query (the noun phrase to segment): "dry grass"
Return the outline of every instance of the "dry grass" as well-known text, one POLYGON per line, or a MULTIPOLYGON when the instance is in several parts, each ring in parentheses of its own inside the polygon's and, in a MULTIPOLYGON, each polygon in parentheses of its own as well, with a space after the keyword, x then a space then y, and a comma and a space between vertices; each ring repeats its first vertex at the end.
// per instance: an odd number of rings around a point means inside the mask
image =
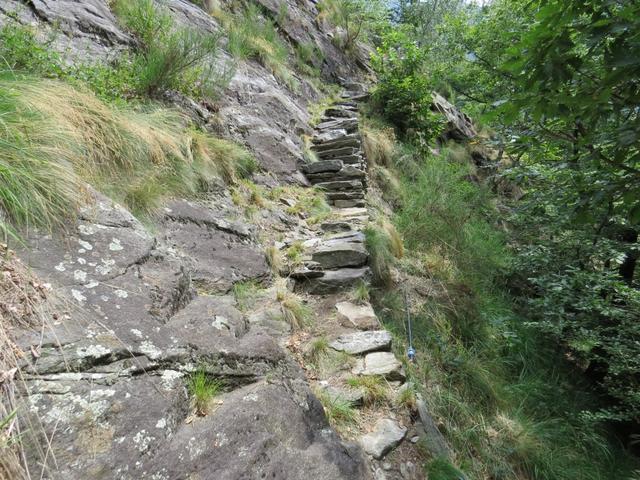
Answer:
POLYGON ((41 429, 39 425, 31 424, 30 420, 23 416, 16 399, 17 384, 21 375, 18 368, 22 353, 12 340, 12 331, 16 328, 35 328, 46 324, 48 300, 51 295, 50 288, 34 277, 6 246, 0 244, 0 479, 13 480, 21 480, 30 478, 22 447, 22 443, 25 427, 31 437, 37 436, 41 429))
POLYGON ((376 128, 366 125, 362 125, 361 129, 364 151, 370 166, 378 166, 389 167, 393 165, 393 160, 395 152, 396 138, 393 129, 389 127, 383 128, 376 128))

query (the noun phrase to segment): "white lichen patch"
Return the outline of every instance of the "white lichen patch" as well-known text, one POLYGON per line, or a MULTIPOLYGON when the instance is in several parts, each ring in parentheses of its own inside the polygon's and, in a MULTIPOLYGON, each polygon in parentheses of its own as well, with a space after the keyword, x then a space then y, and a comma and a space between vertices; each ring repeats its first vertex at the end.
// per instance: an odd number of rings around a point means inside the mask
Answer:
POLYGON ((95 267, 96 272, 102 275, 108 275, 112 270, 112 268, 115 264, 115 260, 111 259, 101 259, 102 264, 95 267))
POLYGON ((74 280, 78 282, 86 282, 87 276, 87 272, 80 270, 75 270, 74 273, 74 280))
POLYGON ((83 225, 78 225, 78 229, 81 234, 89 236, 95 234, 97 230, 94 225, 83 225))
POLYGON ((216 315, 213 322, 212 323, 212 327, 217 329, 218 330, 230 330, 230 325, 228 319, 222 316, 218 315, 216 315))
POLYGON ((91 281, 85 285, 85 288, 90 289, 92 289, 98 286, 99 284, 99 282, 93 280, 91 281))
POLYGON ((136 446, 141 453, 146 452, 149 448, 150 444, 156 437, 148 436, 146 434, 146 430, 142 430, 133 437, 133 441, 136 446))
POLYGON ((248 394, 243 397, 243 401, 246 401, 257 402, 259 399, 258 395, 254 393, 249 393, 251 394, 248 394))
POLYGON ((154 360, 160 358, 162 355, 162 351, 154 345, 148 340, 141 343, 139 350, 144 354, 150 359, 154 360))
POLYGON ((77 263, 81 265, 85 265, 87 263, 85 258, 80 257, 78 258, 77 259, 77 263))
POLYGON ((185 375, 181 372, 171 370, 164 370, 161 376, 161 383, 163 387, 167 390, 171 390, 173 388, 176 381, 185 375))
POLYGON ((78 290, 72 289, 71 292, 72 295, 75 300, 81 303, 85 301, 86 301, 86 297, 78 290))
POLYGON ((128 297, 128 293, 124 290, 119 289, 114 292, 114 293, 116 296, 123 299, 128 297))
POLYGON ((112 242, 109 245, 109 250, 114 251, 119 251, 123 250, 124 247, 121 244, 121 243, 120 239, 114 238, 112 238, 112 242))
POLYGON ((64 265, 64 262, 61 262, 53 268, 56 268, 54 269, 60 272, 64 272, 66 269, 64 265))
POLYGON ((166 427, 167 423, 166 419, 162 418, 156 423, 155 427, 161 429, 167 428, 166 427))
POLYGON ((89 251, 93 250, 93 247, 89 242, 79 239, 78 242, 81 247, 87 251, 89 251))
POLYGON ((143 338, 142 332, 140 330, 136 329, 132 329, 130 330, 132 334, 139 338, 143 338))
POLYGON ((187 445, 187 448, 189 455, 191 461, 195 460, 203 454, 205 450, 205 446, 202 441, 198 441, 195 437, 191 437, 187 445))
POLYGON ((79 358, 85 358, 90 357, 95 358, 99 358, 112 353, 111 350, 99 344, 92 345, 85 347, 81 347, 76 350, 76 353, 79 358))

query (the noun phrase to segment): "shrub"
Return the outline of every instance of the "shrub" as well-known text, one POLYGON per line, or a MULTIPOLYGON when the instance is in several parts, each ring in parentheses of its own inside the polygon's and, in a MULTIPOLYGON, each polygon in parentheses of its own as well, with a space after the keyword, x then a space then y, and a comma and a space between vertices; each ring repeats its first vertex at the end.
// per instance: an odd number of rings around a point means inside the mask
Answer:
POLYGON ((139 88, 148 93, 156 93, 166 90, 177 90, 185 93, 211 97, 216 95, 221 85, 228 81, 228 72, 217 73, 215 62, 219 50, 218 46, 220 35, 201 31, 187 27, 176 27, 168 11, 156 6, 153 0, 116 0, 113 5, 114 11, 125 27, 137 35, 142 43, 142 50, 135 58, 134 63, 139 75, 139 88))
POLYGON ((388 10, 384 2, 377 0, 322 0, 318 6, 321 18, 325 18, 342 29, 340 42, 339 46, 347 51, 353 51, 358 40, 362 37, 366 39, 377 31, 384 22, 388 14, 388 10))

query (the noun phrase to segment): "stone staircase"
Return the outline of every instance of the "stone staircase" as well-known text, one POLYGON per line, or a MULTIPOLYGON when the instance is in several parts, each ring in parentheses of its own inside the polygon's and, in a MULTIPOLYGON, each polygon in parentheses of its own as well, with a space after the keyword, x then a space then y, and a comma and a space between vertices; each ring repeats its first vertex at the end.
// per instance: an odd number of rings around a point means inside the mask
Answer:
MULTIPOLYGON (((387 383, 391 396, 398 395, 405 386, 405 372, 402 364, 391 351, 392 335, 383 328, 369 302, 355 302, 350 295, 354 286, 362 282, 368 285, 370 277, 369 260, 363 231, 369 219, 365 201, 367 162, 363 153, 358 129, 357 100, 366 97, 357 91, 345 93, 343 100, 328 108, 313 137, 313 149, 319 160, 304 166, 303 171, 312 184, 324 190, 328 201, 333 208, 332 218, 320 224, 319 232, 304 241, 305 254, 302 265, 289 274, 296 282, 296 288, 315 297, 320 296, 332 306, 329 316, 323 320, 320 334, 329 338, 328 347, 332 352, 347 356, 349 360, 342 370, 314 378, 315 387, 323 391, 333 401, 347 401, 355 408, 366 408, 365 392, 348 384, 349 378, 375 377, 387 383)), ((411 420, 402 413, 396 414, 392 409, 374 414, 366 410, 367 425, 357 438, 364 451, 371 456, 373 474, 376 480, 411 479, 421 478, 415 465, 408 460, 416 432, 411 420), (384 457, 401 445, 406 436, 413 440, 398 457, 397 474, 391 472, 395 467, 384 457), (400 468, 409 473, 400 475, 400 468)))

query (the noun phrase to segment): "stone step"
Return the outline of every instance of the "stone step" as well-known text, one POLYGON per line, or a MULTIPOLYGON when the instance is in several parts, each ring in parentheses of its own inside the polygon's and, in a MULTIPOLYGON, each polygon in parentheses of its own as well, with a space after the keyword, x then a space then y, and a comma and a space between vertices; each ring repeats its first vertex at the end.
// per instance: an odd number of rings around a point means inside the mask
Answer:
POLYGON ((319 183, 329 181, 338 181, 354 179, 362 179, 366 177, 366 172, 354 165, 345 165, 340 171, 330 171, 318 173, 310 173, 306 174, 308 180, 312 183, 319 183))
POLYGON ((337 191, 344 191, 360 189, 360 190, 364 189, 363 181, 359 180, 346 180, 342 181, 324 182, 315 184, 317 185, 315 186, 324 190, 334 192, 337 191))
POLYGON ((344 163, 340 160, 335 159, 331 160, 322 160, 306 164, 302 168, 303 172, 308 175, 313 174, 334 172, 338 172, 344 167, 344 163))
POLYGON ((330 107, 323 113, 327 117, 353 118, 357 118, 357 113, 352 110, 336 107, 330 107))
POLYGON ((325 150, 317 151, 316 154, 319 158, 325 160, 334 159, 342 157, 347 157, 355 155, 359 153, 359 149, 352 147, 343 147, 345 148, 340 148, 333 150, 325 150))
POLYGON ((365 376, 380 375, 391 381, 399 380, 404 381, 405 375, 402 365, 395 357, 393 353, 389 352, 374 352, 366 355, 364 358, 358 359, 356 366, 352 370, 352 374, 365 376))
POLYGON ((362 267, 368 262, 368 253, 363 244, 359 243, 342 241, 336 241, 329 243, 324 243, 315 249, 311 254, 312 261, 317 262, 325 269, 333 269, 351 267, 362 267))
POLYGON ((323 152, 329 150, 339 149, 340 148, 351 147, 359 149, 361 146, 361 140, 358 134, 345 134, 345 135, 338 137, 333 140, 326 140, 324 141, 318 138, 314 138, 312 141, 314 144, 312 149, 316 152, 323 152))
POLYGON ((329 243, 333 242, 346 241, 360 243, 364 243, 366 238, 364 234, 360 230, 356 230, 350 229, 349 231, 330 236, 324 239, 323 243, 329 243))
POLYGON ((338 216, 346 219, 351 218, 356 218, 360 219, 368 217, 368 210, 365 208, 345 208, 343 209, 337 209, 334 213, 338 216))
POLYGON ((352 226, 350 222, 342 221, 328 221, 320 224, 320 229, 324 231, 329 233, 338 232, 346 232, 351 230, 352 226))
POLYGON ((364 403, 364 391, 359 388, 341 387, 329 385, 327 381, 320 381, 319 385, 322 391, 333 401, 347 401, 354 407, 361 407, 364 403))
POLYGON ((369 303, 360 304, 344 301, 336 304, 337 318, 341 325, 348 328, 356 328, 360 330, 373 330, 380 327, 380 322, 373 309, 369 303))
POLYGON ((359 442, 365 452, 379 460, 399 445, 405 437, 408 429, 400 425, 394 420, 388 418, 384 418, 377 421, 373 431, 361 437, 359 442))
POLYGON ((350 134, 344 129, 334 129, 330 130, 317 133, 312 137, 312 143, 317 144, 323 144, 347 138, 356 138, 356 134, 350 134))
POLYGON ((364 199, 365 195, 364 191, 354 191, 332 192, 326 192, 326 196, 328 200, 357 200, 364 199))
POLYGON ((310 279, 301 283, 299 287, 310 294, 321 295, 340 292, 353 287, 361 282, 368 282, 371 276, 371 270, 367 267, 361 268, 347 268, 336 270, 325 271, 322 277, 310 279))
POLYGON ((333 200, 328 203, 338 208, 346 208, 365 207, 366 203, 364 199, 343 200, 339 199, 337 200, 333 200))
POLYGON ((384 330, 366 331, 342 335, 334 340, 329 345, 332 349, 354 355, 379 351, 389 351, 391 347, 392 337, 388 331, 384 330))
POLYGON ((358 129, 358 118, 344 118, 342 119, 332 120, 318 124, 316 127, 316 131, 323 131, 337 129, 343 129, 350 133, 358 129))

